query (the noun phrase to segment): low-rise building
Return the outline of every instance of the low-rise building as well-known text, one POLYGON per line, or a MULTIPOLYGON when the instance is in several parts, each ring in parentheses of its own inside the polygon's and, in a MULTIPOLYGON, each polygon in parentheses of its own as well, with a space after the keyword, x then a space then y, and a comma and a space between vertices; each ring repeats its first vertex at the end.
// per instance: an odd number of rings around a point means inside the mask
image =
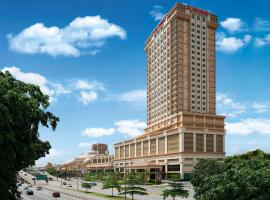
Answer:
POLYGON ((83 153, 79 156, 74 159, 71 160, 66 162, 59 167, 60 170, 65 171, 74 171, 82 173, 89 172, 87 171, 98 172, 113 171, 113 167, 114 155, 110 155, 109 153, 107 144, 101 144, 97 143, 99 144, 93 144, 91 150, 91 151, 83 153))

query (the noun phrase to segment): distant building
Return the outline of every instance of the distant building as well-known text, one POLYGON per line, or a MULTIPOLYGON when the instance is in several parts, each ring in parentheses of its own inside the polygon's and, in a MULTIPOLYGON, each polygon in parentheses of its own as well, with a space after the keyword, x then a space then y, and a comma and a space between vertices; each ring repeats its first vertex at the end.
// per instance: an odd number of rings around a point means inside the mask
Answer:
POLYGON ((148 173, 150 179, 165 179, 171 174, 179 174, 184 178, 188 178, 197 160, 203 158, 213 158, 222 159, 225 155, 225 141, 224 116, 216 115, 216 75, 215 77, 216 68, 215 33, 218 26, 217 20, 217 16, 204 10, 183 4, 177 3, 159 23, 145 43, 145 51, 147 55, 147 125, 144 134, 131 140, 125 141, 115 144, 115 159, 114 164, 116 172, 133 171, 143 171, 148 173))
POLYGON ((113 171, 113 164, 114 156, 109 154, 108 148, 107 144, 93 144, 90 152, 83 153, 78 157, 70 161, 66 162, 61 166, 61 170, 72 171, 82 172, 83 173, 89 171, 95 172, 100 171, 113 171))

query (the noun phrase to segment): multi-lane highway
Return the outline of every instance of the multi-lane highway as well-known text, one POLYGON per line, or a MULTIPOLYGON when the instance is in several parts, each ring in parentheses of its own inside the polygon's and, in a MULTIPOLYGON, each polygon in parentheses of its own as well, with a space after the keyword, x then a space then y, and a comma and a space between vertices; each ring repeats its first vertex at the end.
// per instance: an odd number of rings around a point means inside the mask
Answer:
POLYGON ((28 184, 24 184, 20 187, 19 188, 20 193, 21 191, 21 196, 23 200, 48 200, 52 199, 67 200, 79 200, 79 198, 71 197, 64 194, 60 194, 61 196, 60 198, 56 198, 52 197, 52 191, 47 190, 43 188, 44 189, 39 190, 35 189, 37 188, 33 186, 34 187, 28 188, 32 190, 34 194, 32 195, 28 195, 24 189, 24 187, 28 186, 28 184))

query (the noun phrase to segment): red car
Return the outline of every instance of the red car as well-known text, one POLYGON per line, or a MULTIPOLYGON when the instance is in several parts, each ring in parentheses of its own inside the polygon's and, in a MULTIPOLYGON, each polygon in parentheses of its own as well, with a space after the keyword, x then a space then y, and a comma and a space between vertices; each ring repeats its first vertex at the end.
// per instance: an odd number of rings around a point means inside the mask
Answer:
POLYGON ((60 193, 58 192, 53 192, 52 195, 52 197, 60 197, 60 193))

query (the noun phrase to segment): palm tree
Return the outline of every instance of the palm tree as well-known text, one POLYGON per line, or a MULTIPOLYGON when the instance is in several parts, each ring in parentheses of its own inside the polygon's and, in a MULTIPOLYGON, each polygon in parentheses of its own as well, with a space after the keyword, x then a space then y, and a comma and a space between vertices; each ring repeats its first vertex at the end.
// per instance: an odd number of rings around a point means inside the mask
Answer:
POLYGON ((170 196, 175 200, 176 195, 177 196, 188 197, 188 191, 184 189, 183 185, 180 181, 179 183, 180 178, 179 175, 174 175, 176 176, 172 176, 170 182, 169 181, 170 189, 166 189, 163 191, 163 195, 164 199, 169 196, 170 196))
POLYGON ((145 188, 138 186, 139 185, 142 183, 142 176, 139 174, 133 173, 131 173, 126 176, 126 182, 127 186, 123 189, 124 191, 119 194, 130 194, 132 198, 132 200, 134 200, 134 195, 136 194, 141 195, 145 195, 149 194, 147 193, 145 188))
POLYGON ((106 177, 105 178, 105 179, 103 183, 103 189, 107 189, 111 188, 112 190, 112 196, 114 196, 113 191, 114 188, 118 189, 118 192, 120 192, 120 185, 116 174, 115 173, 111 173, 106 177))

